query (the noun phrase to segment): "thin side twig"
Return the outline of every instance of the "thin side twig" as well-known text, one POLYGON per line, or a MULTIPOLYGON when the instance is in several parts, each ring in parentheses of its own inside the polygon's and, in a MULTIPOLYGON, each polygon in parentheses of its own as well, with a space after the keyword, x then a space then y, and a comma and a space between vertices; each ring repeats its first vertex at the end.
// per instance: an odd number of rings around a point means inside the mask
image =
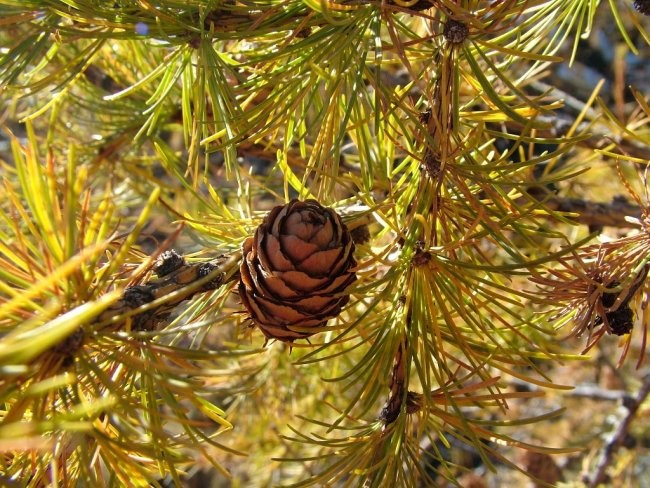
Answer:
POLYGON ((573 198, 553 198, 544 203, 548 208, 556 211, 576 214, 572 219, 579 223, 593 227, 603 227, 607 226, 616 227, 638 227, 635 223, 625 217, 641 218, 642 210, 638 205, 632 204, 621 198, 615 198, 611 203, 599 202, 595 202, 573 198))
POLYGON ((223 255, 211 260, 197 263, 187 263, 184 258, 172 250, 162 254, 161 259, 155 269, 158 278, 148 281, 144 284, 131 286, 125 289, 122 298, 100 315, 97 321, 101 324, 121 325, 126 321, 130 321, 131 329, 138 331, 150 331, 166 320, 173 309, 181 302, 193 298, 196 294, 211 291, 237 278, 241 256, 241 252, 235 251, 227 255, 223 255))
POLYGON ((588 483, 589 488, 595 488, 600 484, 605 482, 607 468, 611 465, 614 456, 616 452, 622 444, 637 413, 641 405, 650 393, 650 373, 643 378, 643 382, 635 398, 629 398, 623 402, 626 412, 616 429, 603 447, 600 457, 596 466, 596 470, 588 483))
MULTIPOLYGON (((583 398, 596 401, 608 401, 615 402, 619 401, 626 403, 629 401, 634 401, 634 399, 629 393, 624 390, 614 390, 602 388, 596 385, 588 384, 575 385, 573 389, 561 392, 564 397, 583 398)), ((539 392, 543 392, 547 390, 539 386, 516 378, 508 379, 508 384, 516 388, 520 391, 539 392)))

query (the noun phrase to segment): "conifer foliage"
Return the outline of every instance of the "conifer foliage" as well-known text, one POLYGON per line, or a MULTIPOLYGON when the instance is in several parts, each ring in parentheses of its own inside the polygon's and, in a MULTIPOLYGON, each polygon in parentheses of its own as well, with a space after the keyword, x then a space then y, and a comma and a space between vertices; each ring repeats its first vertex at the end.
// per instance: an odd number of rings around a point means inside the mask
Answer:
MULTIPOLYGON (((525 405, 546 392, 566 389, 570 379, 553 377, 553 366, 586 357, 606 342, 619 344, 618 364, 642 368, 649 318, 650 206, 645 175, 650 153, 650 86, 625 83, 625 63, 613 63, 613 83, 595 82, 586 93, 558 84, 560 70, 573 70, 596 29, 617 40, 618 58, 640 59, 650 43, 646 2, 575 0, 183 0, 0 0, 0 481, 31 486, 182 486, 204 469, 228 486, 439 486, 459 482, 469 468, 448 454, 454 445, 468 447, 487 470, 525 470, 515 454, 521 450, 552 464, 548 455, 574 452, 576 445, 536 443, 526 425, 551 425, 563 412, 551 410, 527 415, 525 405), (513 403, 523 415, 508 415, 513 403)), ((545 474, 528 470, 539 483, 545 474)))

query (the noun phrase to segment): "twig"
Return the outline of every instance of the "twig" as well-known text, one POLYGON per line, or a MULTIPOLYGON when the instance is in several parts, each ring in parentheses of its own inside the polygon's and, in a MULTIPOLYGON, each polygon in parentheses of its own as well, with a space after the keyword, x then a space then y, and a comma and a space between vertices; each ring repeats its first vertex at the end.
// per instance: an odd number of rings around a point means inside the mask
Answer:
MULTIPOLYGON (((567 198, 553 197, 544 201, 545 207, 549 210, 573 215, 567 215, 566 218, 587 226, 591 228, 598 228, 607 226, 611 227, 626 228, 636 228, 640 225, 633 221, 642 217, 642 208, 629 202, 623 198, 615 197, 612 202, 608 203, 604 202, 596 202, 574 198, 567 198)), ((355 206, 355 210, 359 213, 371 210, 363 205, 355 206)))
POLYGON ((393 369, 389 385, 390 391, 390 395, 385 406, 380 413, 380 419, 383 420, 386 426, 394 422, 398 417, 401 411, 402 404, 404 400, 404 392, 406 379, 407 345, 407 339, 403 338, 400 342, 395 356, 393 369))
MULTIPOLYGON (((607 124, 590 122, 599 119, 593 108, 588 108, 586 115, 589 120, 578 125, 575 132, 579 134, 585 130, 592 135, 578 144, 594 149, 600 149, 614 143, 627 154, 635 158, 646 160, 650 158, 650 149, 648 145, 624 135, 612 135, 612 129, 607 124)), ((583 101, 548 84, 533 81, 529 86, 540 93, 546 93, 555 99, 562 99, 565 103, 564 112, 559 112, 549 116, 541 116, 537 118, 538 121, 548 123, 553 128, 554 136, 565 134, 567 129, 573 125, 573 117, 566 112, 577 114, 584 110, 585 105, 583 101)))
POLYGON ((638 227, 632 222, 625 217, 641 218, 642 211, 639 206, 632 204, 621 198, 616 198, 610 203, 593 202, 580 199, 568 198, 570 199, 553 198, 545 203, 548 208, 560 212, 573 213, 577 215, 572 219, 578 222, 595 228, 607 226, 618 227, 638 227))
MULTIPOLYGON (((563 391, 562 394, 564 396, 580 398, 586 398, 599 401, 619 401, 626 403, 630 401, 634 401, 633 397, 625 390, 614 390, 602 388, 595 385, 586 385, 578 385, 571 390, 563 391)), ((534 384, 513 378, 507 382, 519 390, 534 392, 539 391, 549 391, 534 384)))
POLYGON ((238 264, 242 254, 238 251, 205 262, 188 263, 179 255, 172 250, 162 254, 161 259, 155 269, 158 278, 139 285, 132 286, 125 289, 122 298, 100 315, 97 321, 101 324, 121 324, 125 321, 130 321, 132 331, 152 331, 170 315, 171 311, 181 302, 192 298, 195 294, 211 291, 238 277, 238 264))
POLYGON ((623 442, 628 432, 630 426, 640 406, 645 400, 650 393, 650 373, 643 378, 643 382, 635 398, 627 397, 627 401, 623 400, 623 406, 626 410, 626 413, 619 423, 618 427, 603 447, 600 458, 596 466, 596 470, 589 482, 588 487, 595 488, 606 480, 606 470, 612 462, 614 455, 623 442))

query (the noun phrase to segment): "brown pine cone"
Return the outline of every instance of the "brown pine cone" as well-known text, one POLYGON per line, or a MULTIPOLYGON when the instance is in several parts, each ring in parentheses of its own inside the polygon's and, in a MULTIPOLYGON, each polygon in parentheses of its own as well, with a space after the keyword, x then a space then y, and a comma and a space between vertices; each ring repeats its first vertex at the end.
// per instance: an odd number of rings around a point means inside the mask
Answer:
POLYGON ((252 319, 260 328, 266 337, 288 342, 311 336, 331 318, 336 317, 349 299, 346 289, 356 280, 353 240, 346 226, 333 210, 322 206, 315 200, 298 201, 293 200, 286 205, 273 208, 256 230, 254 236, 246 239, 243 244, 243 259, 240 270, 239 294, 252 319))

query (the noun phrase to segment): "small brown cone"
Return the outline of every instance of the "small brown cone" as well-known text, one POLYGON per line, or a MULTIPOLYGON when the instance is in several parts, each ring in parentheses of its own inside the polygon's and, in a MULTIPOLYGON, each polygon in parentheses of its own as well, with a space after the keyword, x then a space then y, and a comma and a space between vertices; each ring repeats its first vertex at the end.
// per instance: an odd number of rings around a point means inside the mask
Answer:
POLYGON ((260 328, 267 338, 290 342, 313 335, 331 318, 336 317, 349 299, 346 289, 356 280, 353 240, 346 226, 333 210, 322 206, 315 200, 298 201, 293 200, 286 205, 273 208, 258 227, 254 235, 244 240, 239 289, 240 297, 255 324, 260 328))

